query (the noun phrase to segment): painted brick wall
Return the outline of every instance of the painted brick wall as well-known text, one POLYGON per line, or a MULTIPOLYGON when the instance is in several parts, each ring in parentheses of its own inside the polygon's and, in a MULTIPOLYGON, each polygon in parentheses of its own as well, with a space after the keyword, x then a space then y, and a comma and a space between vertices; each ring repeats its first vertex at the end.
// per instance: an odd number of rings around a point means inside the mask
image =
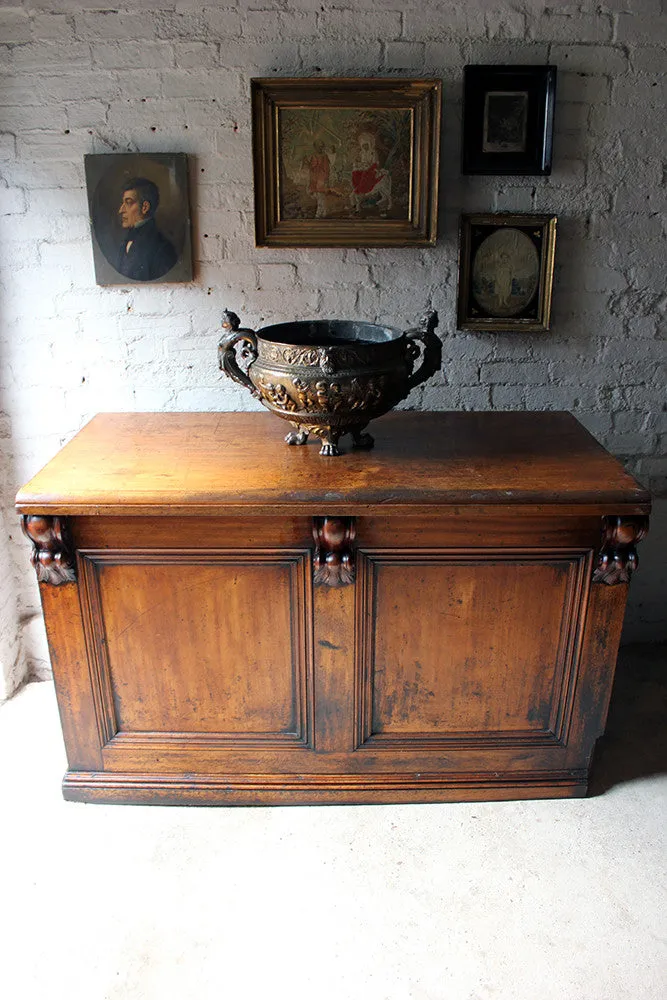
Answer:
MULTIPOLYGON (((3 578, 0 608, 5 694, 27 669, 44 669, 45 655, 38 625, 23 630, 23 650, 16 642, 17 622, 35 619, 39 598, 12 507, 14 491, 98 410, 246 409, 256 406, 249 396, 218 374, 215 353, 222 310, 228 305, 249 325, 319 315, 412 325, 430 304, 440 311, 445 371, 411 396, 411 406, 436 409, 569 409, 648 486, 663 491, 667 479, 665 389, 664 79, 667 18, 660 0, 549 4, 533 0, 499 3, 465 0, 224 0, 219 4, 181 0, 156 6, 123 0, 111 10, 69 0, 0 5, 0 235, 2 259, 0 333, 3 488, 3 578), (255 75, 438 76, 444 80, 440 237, 435 249, 257 251, 253 245, 249 79, 255 75), (101 288, 94 281, 83 170, 84 153, 138 151, 189 152, 196 280, 189 286, 101 288), (455 328, 457 228, 460 211, 554 211, 559 217, 552 333, 540 336, 461 334, 455 328), (462 67, 467 63, 547 63, 559 66, 554 169, 551 178, 462 177, 459 172, 462 67)), ((626 629, 627 639, 665 638, 667 583, 656 543, 666 533, 663 503, 632 589, 626 629)))

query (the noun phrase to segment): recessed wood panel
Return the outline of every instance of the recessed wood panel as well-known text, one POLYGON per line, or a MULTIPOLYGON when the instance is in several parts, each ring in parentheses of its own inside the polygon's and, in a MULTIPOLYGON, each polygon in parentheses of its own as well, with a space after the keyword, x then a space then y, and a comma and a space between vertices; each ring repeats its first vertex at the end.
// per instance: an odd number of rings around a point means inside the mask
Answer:
POLYGON ((106 738, 127 743, 182 738, 192 744, 193 737, 234 746, 271 743, 303 744, 308 741, 311 645, 306 617, 307 595, 304 553, 290 557, 256 553, 195 555, 151 552, 142 554, 97 553, 84 558, 89 613, 86 617, 95 663, 106 738))
POLYGON ((582 615, 584 557, 508 556, 488 554, 471 559, 446 553, 420 554, 363 553, 361 563, 359 604, 358 741, 377 748, 460 745, 556 743, 562 740, 569 716, 582 615))

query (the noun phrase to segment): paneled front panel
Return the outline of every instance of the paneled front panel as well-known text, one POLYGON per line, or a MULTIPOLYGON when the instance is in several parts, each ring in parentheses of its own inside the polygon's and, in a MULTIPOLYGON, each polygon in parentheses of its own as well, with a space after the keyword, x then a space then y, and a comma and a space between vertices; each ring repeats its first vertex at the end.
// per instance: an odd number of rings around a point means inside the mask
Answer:
POLYGON ((465 557, 453 551, 359 552, 357 704, 357 745, 377 749, 437 749, 494 746, 533 746, 561 744, 566 738, 575 684, 584 608, 586 557, 583 553, 529 553, 487 552, 465 557))
POLYGON ((103 740, 134 745, 181 742, 234 747, 307 746, 312 736, 311 648, 307 554, 295 552, 268 554, 257 552, 198 553, 142 552, 87 552, 81 558, 85 587, 84 618, 91 648, 103 740))

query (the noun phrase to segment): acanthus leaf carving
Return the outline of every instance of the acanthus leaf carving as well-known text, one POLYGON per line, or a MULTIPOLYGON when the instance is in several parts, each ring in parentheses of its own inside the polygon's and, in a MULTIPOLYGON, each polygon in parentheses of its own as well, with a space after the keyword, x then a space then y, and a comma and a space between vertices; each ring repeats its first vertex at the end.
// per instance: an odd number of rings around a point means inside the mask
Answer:
POLYGON ((354 566, 353 545, 356 532, 355 517, 314 517, 313 522, 313 534, 316 545, 314 555, 314 584, 335 587, 345 586, 354 582, 354 566))
POLYGON ((66 519, 58 516, 38 515, 23 515, 21 519, 22 530, 32 543, 31 562, 35 568, 39 582, 55 585, 76 581, 75 557, 66 519))
POLYGON ((635 545, 646 535, 648 528, 648 518, 644 516, 631 517, 615 516, 607 516, 602 519, 602 539, 597 564, 593 576, 593 582, 614 585, 622 583, 629 583, 632 574, 639 564, 635 545))

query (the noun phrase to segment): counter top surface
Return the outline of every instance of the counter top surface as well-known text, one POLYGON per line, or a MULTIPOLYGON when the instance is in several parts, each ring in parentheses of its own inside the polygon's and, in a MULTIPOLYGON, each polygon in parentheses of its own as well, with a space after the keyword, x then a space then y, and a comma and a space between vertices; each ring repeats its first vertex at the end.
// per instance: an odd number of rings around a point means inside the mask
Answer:
POLYGON ((395 510, 448 505, 543 504, 614 506, 625 512, 648 513, 651 497, 623 468, 568 412, 430 412, 396 411, 370 423, 376 446, 369 451, 352 451, 350 437, 342 438, 343 455, 321 458, 317 439, 302 447, 284 444, 288 423, 267 413, 107 413, 96 416, 17 494, 17 509, 23 513, 105 514, 228 512, 253 513, 287 510, 296 513, 343 513, 347 504, 395 510))

